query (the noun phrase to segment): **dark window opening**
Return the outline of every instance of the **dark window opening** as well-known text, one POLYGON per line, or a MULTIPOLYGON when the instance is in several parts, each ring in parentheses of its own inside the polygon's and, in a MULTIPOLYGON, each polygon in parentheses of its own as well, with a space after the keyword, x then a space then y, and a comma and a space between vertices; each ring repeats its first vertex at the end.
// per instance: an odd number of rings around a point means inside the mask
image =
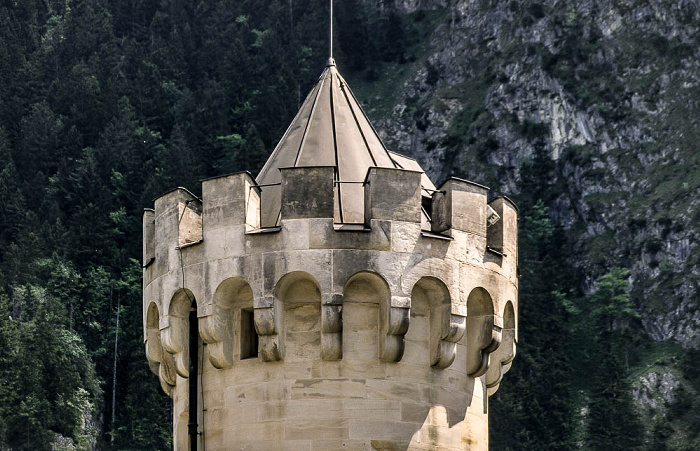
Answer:
POLYGON ((240 316, 240 356, 241 360, 245 359, 256 358, 258 357, 258 335, 255 328, 253 308, 241 309, 240 316))
POLYGON ((423 212, 426 216, 429 222, 430 220, 431 222, 432 215, 432 211, 433 197, 421 196, 421 205, 423 212))

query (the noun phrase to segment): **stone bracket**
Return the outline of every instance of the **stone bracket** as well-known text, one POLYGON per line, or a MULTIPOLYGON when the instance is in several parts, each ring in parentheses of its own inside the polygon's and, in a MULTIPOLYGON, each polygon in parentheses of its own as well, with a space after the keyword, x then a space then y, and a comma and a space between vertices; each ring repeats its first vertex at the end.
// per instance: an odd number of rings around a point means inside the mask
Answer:
POLYGON ((460 315, 450 314, 446 326, 441 328, 440 335, 436 351, 431 363, 433 367, 441 369, 449 367, 453 362, 456 356, 457 343, 461 340, 465 333, 466 329, 466 316, 460 315))
POLYGON ((403 356, 405 344, 404 337, 408 330, 410 318, 410 308, 402 307, 394 307, 392 306, 388 308, 386 322, 382 328, 386 330, 385 339, 379 342, 384 345, 380 350, 381 360, 385 362, 399 362, 403 356))
POLYGON ((233 364, 233 334, 232 313, 230 309, 224 308, 214 304, 200 306, 198 313, 199 331, 201 339, 208 345, 209 360, 216 369, 232 368, 233 364))
POLYGON ((188 319, 175 316, 170 316, 160 319, 162 320, 168 317, 167 326, 160 330, 160 337, 164 350, 173 355, 175 370, 183 378, 189 378, 189 334, 188 319))
POLYGON ((321 356, 323 360, 338 360, 342 359, 342 305, 335 305, 323 304, 321 308, 321 356))
POLYGON ((160 345, 160 341, 158 337, 158 330, 153 332, 149 331, 149 337, 146 341, 145 345, 146 351, 146 355, 151 371, 159 377, 161 386, 165 393, 172 397, 173 396, 176 383, 176 373, 174 368, 175 364, 172 355, 164 351, 163 347, 160 345))
POLYGON ((282 344, 280 337, 278 323, 280 319, 275 305, 270 307, 254 308, 254 320, 256 331, 259 337, 259 354, 263 361, 278 361, 282 359, 283 353, 282 344))
POLYGON ((502 332, 502 342, 497 351, 493 353, 492 358, 494 362, 487 370, 485 378, 485 383, 488 390, 488 396, 493 395, 497 390, 504 375, 510 368, 513 360, 516 354, 515 329, 504 329, 502 332))
POLYGON ((490 354, 497 350, 501 342, 501 328, 493 326, 493 319, 492 315, 483 315, 485 316, 466 317, 468 335, 467 340, 467 375, 474 377, 478 377, 484 375, 489 368, 490 354))

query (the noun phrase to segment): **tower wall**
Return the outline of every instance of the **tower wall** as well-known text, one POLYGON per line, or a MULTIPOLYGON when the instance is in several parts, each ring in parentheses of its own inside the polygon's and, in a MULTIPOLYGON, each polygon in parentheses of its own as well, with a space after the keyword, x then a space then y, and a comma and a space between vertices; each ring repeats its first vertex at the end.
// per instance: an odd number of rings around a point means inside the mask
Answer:
POLYGON ((488 396, 494 393, 514 356, 517 330, 517 209, 506 197, 487 202, 487 188, 459 179, 450 179, 433 194, 432 231, 421 231, 421 172, 371 167, 364 182, 364 223, 340 226, 333 221, 335 187, 332 167, 282 168, 280 227, 259 230, 261 202, 265 202, 265 187, 258 186, 248 172, 203 181, 201 200, 182 188, 156 199, 155 209, 144 212, 144 337, 149 363, 165 391, 174 398, 174 449, 187 449, 189 355, 187 318, 192 305, 196 306, 202 349, 199 418, 200 443, 206 442, 206 449, 361 450, 419 449, 488 450, 488 396))

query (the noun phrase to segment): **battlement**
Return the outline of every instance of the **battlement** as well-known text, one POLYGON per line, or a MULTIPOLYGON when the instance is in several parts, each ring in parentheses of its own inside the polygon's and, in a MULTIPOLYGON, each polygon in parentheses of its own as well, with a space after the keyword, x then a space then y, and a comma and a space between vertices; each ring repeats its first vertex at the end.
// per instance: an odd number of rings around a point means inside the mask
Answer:
MULTIPOLYGON (((335 181, 334 166, 281 168, 280 192, 279 226, 261 227, 261 205, 265 202, 267 186, 259 186, 248 172, 244 172, 207 179, 202 182, 202 200, 183 188, 178 188, 156 199, 156 209, 144 211, 144 267, 155 260, 156 248, 182 247, 200 243, 208 233, 210 237, 230 227, 244 226, 244 234, 284 233, 283 221, 302 219, 333 219, 334 230, 338 232, 355 231, 371 232, 372 228, 386 225, 386 221, 421 224, 421 210, 429 217, 429 228, 422 230, 424 237, 452 239, 462 233, 473 235, 472 240, 483 241, 494 254, 507 258, 509 250, 512 255, 517 248, 517 209, 508 198, 497 198, 487 204, 488 187, 456 178, 450 178, 428 197, 421 194, 421 173, 417 171, 389 168, 371 167, 363 182, 352 182, 352 188, 360 195, 354 201, 360 203, 364 216, 360 222, 343 223, 338 220, 338 193, 344 183, 335 181), (156 218, 165 228, 155 226, 156 218), (155 229, 161 230, 156 237, 155 229), (424 211, 427 204, 430 211, 424 211)), ((160 254, 169 254, 164 248, 160 254)), ((324 237, 330 232, 323 230, 324 237)))

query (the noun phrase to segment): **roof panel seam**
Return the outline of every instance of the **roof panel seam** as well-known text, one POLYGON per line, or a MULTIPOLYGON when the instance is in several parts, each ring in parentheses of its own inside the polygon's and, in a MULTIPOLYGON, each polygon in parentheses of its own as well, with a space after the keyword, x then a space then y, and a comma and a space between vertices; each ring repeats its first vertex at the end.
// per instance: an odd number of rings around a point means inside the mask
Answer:
MULTIPOLYGON (((367 116, 364 110, 352 91, 352 90, 348 89, 352 97, 360 110, 360 111, 372 130, 387 154, 389 153, 388 149, 374 127, 372 123, 367 116)), ((389 159, 394 165, 395 168, 397 165, 395 161, 389 155, 389 159)), ((344 83, 344 78, 343 81, 344 83)))
POLYGON ((349 98, 347 92, 349 89, 343 80, 341 85, 341 89, 348 103, 349 108, 355 121, 355 123, 359 131, 374 166, 377 166, 376 160, 369 145, 365 135, 363 131, 353 107, 352 106, 349 98))
POLYGON ((326 71, 324 73, 319 81, 320 85, 316 93, 313 104, 309 112, 306 125, 305 126, 294 163, 294 166, 297 166, 297 164, 300 159, 303 148, 314 111, 316 107, 321 92, 323 88, 323 83, 327 80, 324 76, 326 71))

